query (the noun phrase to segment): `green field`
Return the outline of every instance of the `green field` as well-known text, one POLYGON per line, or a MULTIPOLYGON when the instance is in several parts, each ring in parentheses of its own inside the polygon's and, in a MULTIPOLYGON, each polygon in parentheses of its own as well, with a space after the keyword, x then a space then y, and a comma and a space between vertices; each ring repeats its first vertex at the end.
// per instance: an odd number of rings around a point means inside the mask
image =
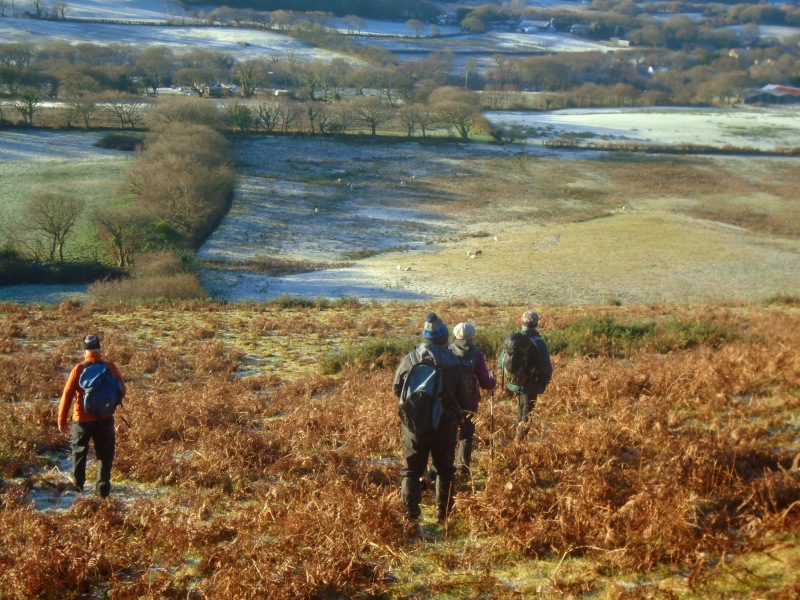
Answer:
MULTIPOLYGON (((57 193, 85 200, 84 212, 65 247, 65 253, 68 258, 91 257, 94 252, 93 238, 95 227, 90 215, 98 207, 114 202, 114 189, 120 176, 133 160, 133 154, 96 148, 91 145, 103 135, 98 133, 66 133, 39 131, 1 131, 0 136, 0 179, 3 183, 0 193, 0 220, 13 226, 23 218, 26 202, 35 195, 45 193, 57 193)), ((15 229, 19 232, 25 229, 19 225, 15 229)))

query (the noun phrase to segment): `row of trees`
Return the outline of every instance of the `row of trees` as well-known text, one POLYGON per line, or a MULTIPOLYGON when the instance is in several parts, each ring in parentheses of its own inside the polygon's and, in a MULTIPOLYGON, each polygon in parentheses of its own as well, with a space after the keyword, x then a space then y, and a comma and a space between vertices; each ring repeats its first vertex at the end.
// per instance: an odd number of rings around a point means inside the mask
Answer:
POLYGON ((431 131, 438 128, 447 128, 466 141, 472 133, 490 133, 489 124, 482 115, 479 96, 472 91, 444 86, 432 91, 425 102, 406 102, 401 105, 393 105, 379 97, 372 96, 358 98, 350 102, 329 103, 317 102, 297 102, 290 99, 275 100, 265 99, 230 103, 224 106, 229 126, 241 132, 257 130, 269 133, 305 132, 311 134, 345 133, 365 131, 374 136, 381 129, 390 132, 400 131, 410 137, 418 134, 424 137, 431 131))
POLYGON ((129 47, 103 47, 92 44, 72 45, 56 42, 39 49, 28 43, 0 44, 0 96, 8 98, 5 104, 0 103, 0 119, 34 125, 45 100, 61 100, 61 108, 52 124, 63 126, 105 126, 136 127, 146 115, 146 97, 154 97, 163 87, 178 86, 186 93, 208 96, 217 81, 238 85, 236 93, 245 98, 264 97, 267 90, 285 90, 294 100, 330 105, 357 100, 349 110, 337 106, 341 128, 347 129, 353 114, 363 110, 368 96, 379 95, 390 108, 426 103, 433 89, 468 85, 474 91, 484 91, 484 106, 493 107, 497 91, 530 90, 572 94, 588 84, 605 89, 623 84, 634 88, 644 98, 683 104, 736 101, 745 89, 771 83, 800 84, 800 67, 796 47, 776 45, 732 51, 623 51, 615 53, 567 53, 522 57, 498 54, 479 69, 475 60, 457 67, 457 56, 449 51, 431 53, 426 59, 384 66, 338 58, 329 62, 304 60, 292 53, 236 62, 220 51, 195 50, 179 55, 164 47, 153 47, 138 51, 129 47))

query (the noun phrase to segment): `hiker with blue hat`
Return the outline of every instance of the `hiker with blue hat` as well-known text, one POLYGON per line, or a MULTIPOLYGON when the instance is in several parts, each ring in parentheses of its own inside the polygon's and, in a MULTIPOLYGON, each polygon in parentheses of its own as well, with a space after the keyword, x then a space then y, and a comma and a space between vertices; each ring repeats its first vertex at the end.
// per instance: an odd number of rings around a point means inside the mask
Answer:
POLYGON ((408 519, 416 520, 420 517, 421 485, 420 481, 430 457, 438 474, 436 488, 437 522, 443 522, 451 512, 455 498, 455 453, 459 426, 463 410, 468 410, 471 404, 469 384, 461 361, 447 345, 449 331, 441 318, 432 311, 426 315, 422 330, 422 343, 402 359, 395 373, 392 392, 400 399, 399 415, 401 420, 403 440, 404 465, 401 471, 401 496, 404 506, 404 514, 408 519))

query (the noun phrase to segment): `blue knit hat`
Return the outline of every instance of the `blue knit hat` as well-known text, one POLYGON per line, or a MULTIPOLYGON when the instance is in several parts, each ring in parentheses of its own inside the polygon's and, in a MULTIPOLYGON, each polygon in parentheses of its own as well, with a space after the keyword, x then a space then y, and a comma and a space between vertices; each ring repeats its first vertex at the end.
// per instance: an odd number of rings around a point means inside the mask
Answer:
POLYGON ((434 312, 429 312, 426 316, 426 320, 423 327, 423 336, 430 339, 446 337, 448 334, 448 330, 442 319, 437 316, 434 312))

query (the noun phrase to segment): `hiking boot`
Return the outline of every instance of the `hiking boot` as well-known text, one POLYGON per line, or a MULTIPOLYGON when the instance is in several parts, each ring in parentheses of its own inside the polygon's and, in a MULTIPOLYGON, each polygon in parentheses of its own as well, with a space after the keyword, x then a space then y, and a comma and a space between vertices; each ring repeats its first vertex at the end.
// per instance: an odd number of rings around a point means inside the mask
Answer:
POLYGON ((523 441, 526 437, 529 430, 527 421, 520 421, 517 426, 516 437, 517 441, 523 441))
POLYGON ((469 476, 470 474, 470 469, 467 465, 462 465, 457 468, 456 473, 457 475, 462 476, 469 476))
POLYGON ((83 487, 78 485, 75 481, 74 477, 70 477, 68 483, 64 487, 64 492, 75 493, 79 494, 83 492, 83 487))

